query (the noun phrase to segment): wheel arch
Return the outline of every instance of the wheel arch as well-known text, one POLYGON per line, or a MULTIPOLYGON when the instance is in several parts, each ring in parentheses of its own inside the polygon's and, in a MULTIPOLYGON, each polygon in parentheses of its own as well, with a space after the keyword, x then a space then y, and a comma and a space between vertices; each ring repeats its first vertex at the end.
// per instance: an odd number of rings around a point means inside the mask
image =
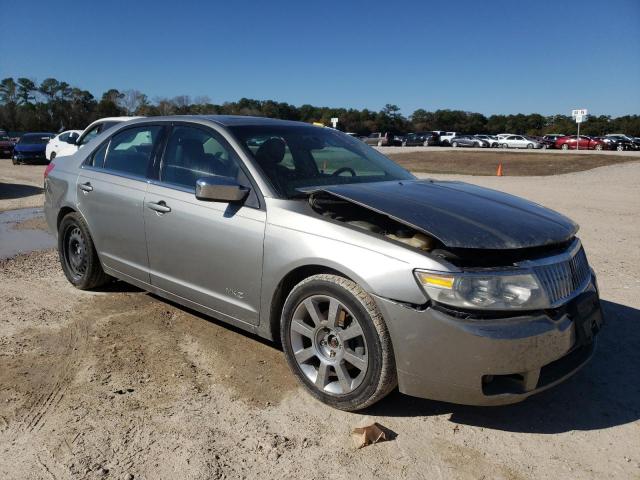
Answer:
POLYGON ((321 274, 331 274, 338 275, 358 283, 358 282, 348 275, 343 272, 329 266, 317 264, 309 264, 296 267, 287 273, 279 282, 272 295, 269 313, 269 332, 272 339, 279 343, 280 339, 280 324, 282 311, 286 299, 294 287, 303 280, 314 275, 321 274))
POLYGON ((70 213, 79 213, 74 209, 68 206, 63 206, 59 211, 57 216, 56 223, 56 232, 59 230, 60 224, 63 218, 70 213))

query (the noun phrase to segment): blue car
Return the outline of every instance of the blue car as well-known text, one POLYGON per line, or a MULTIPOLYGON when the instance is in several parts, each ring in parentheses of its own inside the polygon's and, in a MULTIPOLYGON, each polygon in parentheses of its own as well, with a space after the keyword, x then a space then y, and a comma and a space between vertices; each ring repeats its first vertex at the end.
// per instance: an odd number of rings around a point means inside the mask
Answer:
POLYGON ((46 146, 50 139, 54 137, 55 133, 45 132, 39 132, 37 133, 28 133, 23 135, 14 147, 12 159, 14 165, 25 163, 47 163, 45 152, 46 146))

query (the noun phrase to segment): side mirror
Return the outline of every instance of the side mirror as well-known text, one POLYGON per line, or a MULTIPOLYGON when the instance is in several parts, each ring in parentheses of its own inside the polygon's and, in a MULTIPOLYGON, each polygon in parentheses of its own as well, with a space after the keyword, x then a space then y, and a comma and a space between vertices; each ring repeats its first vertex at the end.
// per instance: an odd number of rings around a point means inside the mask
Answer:
POLYGON ((213 177, 201 178, 196 181, 195 195, 198 200, 233 203, 242 202, 247 196, 250 189, 239 185, 235 179, 228 177, 217 176, 219 177, 213 177))

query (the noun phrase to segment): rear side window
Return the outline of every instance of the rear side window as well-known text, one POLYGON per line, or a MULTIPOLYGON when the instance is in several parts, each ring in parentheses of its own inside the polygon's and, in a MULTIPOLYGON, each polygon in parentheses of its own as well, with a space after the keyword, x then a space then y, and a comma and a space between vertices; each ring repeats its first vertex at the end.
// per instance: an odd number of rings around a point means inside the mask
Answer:
POLYGON ((109 143, 110 142, 105 142, 86 160, 86 165, 93 166, 93 167, 102 168, 104 164, 104 160, 109 143))
MULTIPOLYGON (((112 137, 104 161, 104 168, 115 172, 142 177, 146 176, 147 170, 153 151, 154 145, 161 131, 162 127, 158 126, 141 126, 143 127, 130 128, 120 132, 112 137)), ((99 161, 99 156, 93 162, 99 161)), ((100 152, 101 148, 96 153, 100 152)))

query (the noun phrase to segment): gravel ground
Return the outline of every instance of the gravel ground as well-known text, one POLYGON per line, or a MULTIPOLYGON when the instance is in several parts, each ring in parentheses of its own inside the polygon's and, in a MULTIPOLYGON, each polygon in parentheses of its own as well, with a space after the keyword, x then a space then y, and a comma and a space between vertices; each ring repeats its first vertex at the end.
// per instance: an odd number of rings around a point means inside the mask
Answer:
MULTIPOLYGON (((217 478, 396 479, 430 478, 493 479, 555 478, 560 479, 640 478, 640 387, 637 381, 640 362, 640 163, 630 163, 554 177, 451 177, 518 194, 566 213, 582 225, 580 234, 599 279, 607 321, 594 360, 569 382, 515 406, 489 408, 471 408, 417 399, 395 393, 366 412, 351 414, 335 411, 311 399, 293 380, 277 347, 119 282, 102 292, 81 292, 72 288, 64 278, 54 251, 36 252, 0 261, 0 479, 178 478, 201 479, 217 478), (351 429, 375 421, 393 431, 390 441, 355 451, 348 436, 351 429)), ((42 228, 42 224, 34 220, 23 228, 42 228)))

